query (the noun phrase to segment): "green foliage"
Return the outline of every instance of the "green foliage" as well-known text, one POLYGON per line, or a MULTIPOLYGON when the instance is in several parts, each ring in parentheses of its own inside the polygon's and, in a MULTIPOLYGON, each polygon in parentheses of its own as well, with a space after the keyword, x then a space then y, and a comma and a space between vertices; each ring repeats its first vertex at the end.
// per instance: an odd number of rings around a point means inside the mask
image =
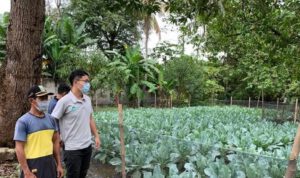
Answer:
POLYGON ((51 17, 46 18, 45 27, 43 35, 43 52, 45 57, 44 66, 44 73, 48 74, 55 80, 64 79, 66 73, 68 73, 70 67, 72 68, 79 63, 81 63, 80 59, 76 61, 77 56, 81 56, 84 52, 83 49, 95 43, 95 40, 91 40, 84 32, 85 23, 78 26, 75 25, 73 20, 70 17, 64 16, 57 21, 51 17))
MULTIPOLYGON (((191 108, 169 109, 126 109, 124 112, 124 120, 126 152, 126 171, 139 177, 141 174, 151 177, 155 174, 161 177, 262 177, 281 177, 286 169, 286 161, 290 152, 297 126, 291 123, 285 123, 281 125, 260 119, 261 115, 261 110, 233 107, 189 107, 191 108)), ((115 165, 119 172, 121 167, 120 154, 120 148, 118 124, 115 119, 119 116, 117 112, 103 112, 95 114, 96 123, 101 133, 101 139, 105 143, 96 156, 101 161, 115 165)))
POLYGON ((139 107, 140 101, 144 95, 143 88, 144 86, 151 90, 155 90, 155 84, 151 82, 159 71, 156 67, 156 61, 149 59, 144 59, 142 55, 139 47, 125 47, 125 54, 124 56, 120 54, 113 52, 116 56, 113 63, 112 61, 109 65, 112 71, 116 71, 124 75, 117 75, 122 78, 115 78, 114 84, 118 90, 115 91, 115 93, 119 93, 121 90, 126 92, 127 96, 136 98, 139 107))
POLYGON ((6 54, 6 49, 5 51, 6 45, 6 33, 9 21, 9 13, 4 13, 4 14, 0 16, 0 65, 1 67, 1 63, 4 59, 6 54))
POLYGON ((139 39, 140 34, 138 32, 138 22, 137 18, 130 13, 130 12, 136 5, 137 9, 141 6, 139 2, 131 1, 118 1, 96 0, 89 0, 85 1, 79 0, 72 0, 70 5, 69 10, 72 11, 71 15, 74 20, 79 24, 85 23, 86 27, 84 31, 87 33, 90 38, 97 40, 97 47, 101 49, 105 54, 107 50, 114 50, 124 51, 124 44, 131 45, 136 44, 139 39))
POLYGON ((277 97, 295 96, 299 96, 300 92, 294 89, 300 86, 296 83, 299 79, 299 47, 299 12, 300 6, 298 2, 290 0, 282 2, 276 1, 237 1, 233 0, 227 1, 196 1, 176 1, 170 1, 169 7, 171 11, 175 13, 170 17, 171 21, 180 26, 182 32, 189 37, 189 43, 193 44, 196 48, 203 45, 202 52, 208 55, 209 60, 218 64, 222 75, 218 80, 221 85, 225 88, 225 97, 232 95, 236 98, 258 97, 259 93, 263 90, 266 98, 273 99, 277 97), (183 6, 183 4, 188 4, 191 6, 183 6))
POLYGON ((205 100, 216 96, 224 91, 223 87, 219 85, 217 80, 215 76, 218 76, 218 68, 211 66, 208 62, 197 59, 190 56, 182 56, 171 60, 167 61, 165 65, 165 77, 167 81, 174 81, 174 88, 176 92, 177 97, 176 98, 177 100, 186 101, 190 100, 189 102, 196 104, 197 102, 205 100))

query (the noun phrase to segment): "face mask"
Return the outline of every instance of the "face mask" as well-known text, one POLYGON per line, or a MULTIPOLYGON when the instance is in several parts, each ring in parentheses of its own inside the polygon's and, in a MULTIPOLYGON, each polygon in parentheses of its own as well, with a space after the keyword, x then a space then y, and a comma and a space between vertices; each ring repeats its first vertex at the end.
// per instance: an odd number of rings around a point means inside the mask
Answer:
POLYGON ((37 101, 37 104, 36 109, 40 111, 41 112, 42 112, 46 113, 48 109, 48 106, 49 102, 47 101, 37 101))
POLYGON ((90 82, 89 84, 88 82, 84 84, 81 90, 82 93, 84 94, 88 94, 90 89, 90 82))

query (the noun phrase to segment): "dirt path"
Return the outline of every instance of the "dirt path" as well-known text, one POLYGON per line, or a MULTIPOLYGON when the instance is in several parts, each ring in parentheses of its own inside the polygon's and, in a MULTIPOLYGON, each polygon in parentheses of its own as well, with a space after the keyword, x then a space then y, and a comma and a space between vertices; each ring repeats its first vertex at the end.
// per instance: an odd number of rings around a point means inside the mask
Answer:
MULTIPOLYGON (((119 174, 116 173, 113 166, 107 165, 102 164, 97 161, 92 161, 90 165, 90 168, 88 172, 87 178, 120 178, 119 174)), ((0 178, 18 178, 18 173, 19 175, 18 168, 18 163, 15 161, 11 162, 5 162, 0 164, 0 178)))

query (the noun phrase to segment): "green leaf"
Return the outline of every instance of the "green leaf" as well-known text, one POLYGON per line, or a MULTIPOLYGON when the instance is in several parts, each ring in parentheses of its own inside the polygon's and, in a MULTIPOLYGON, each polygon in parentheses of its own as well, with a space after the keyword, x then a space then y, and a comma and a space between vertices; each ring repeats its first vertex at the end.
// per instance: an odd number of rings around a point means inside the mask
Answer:
POLYGON ((116 158, 112 158, 109 162, 110 164, 114 166, 118 166, 121 165, 122 162, 120 158, 114 157, 116 158))

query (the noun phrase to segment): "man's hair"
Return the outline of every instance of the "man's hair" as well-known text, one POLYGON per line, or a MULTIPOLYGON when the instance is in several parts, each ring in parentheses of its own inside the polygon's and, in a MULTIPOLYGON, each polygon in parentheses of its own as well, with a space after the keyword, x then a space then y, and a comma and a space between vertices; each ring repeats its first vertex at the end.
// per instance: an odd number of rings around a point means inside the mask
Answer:
POLYGON ((73 85, 74 80, 77 80, 84 76, 87 76, 85 75, 89 76, 89 74, 83 70, 79 69, 75 70, 71 73, 69 77, 69 81, 72 87, 73 85))
POLYGON ((59 84, 58 89, 58 94, 62 94, 67 93, 70 91, 70 86, 64 83, 60 83, 62 84, 59 84))

